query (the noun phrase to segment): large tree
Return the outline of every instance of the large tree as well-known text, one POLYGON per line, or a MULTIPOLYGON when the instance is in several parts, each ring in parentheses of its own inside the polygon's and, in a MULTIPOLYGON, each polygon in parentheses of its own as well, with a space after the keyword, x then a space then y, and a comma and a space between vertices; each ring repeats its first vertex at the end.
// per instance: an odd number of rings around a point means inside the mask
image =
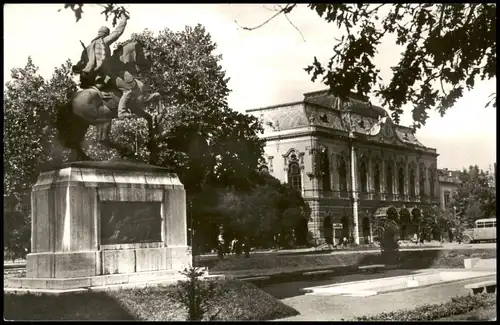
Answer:
POLYGON ((233 188, 222 188, 218 193, 218 199, 215 208, 227 228, 229 236, 240 236, 244 235, 250 237, 260 245, 270 247, 274 244, 286 245, 301 219, 309 220, 311 211, 309 206, 304 200, 299 192, 288 184, 284 184, 272 176, 266 173, 260 173, 254 178, 250 190, 240 190, 233 188), (274 243, 275 236, 279 237, 279 241, 274 243))
POLYGON ((38 69, 29 57, 25 67, 12 69, 10 81, 6 83, 4 91, 4 235, 6 248, 16 257, 27 249, 29 244, 30 221, 29 217, 30 209, 30 191, 43 164, 64 159, 65 151, 55 142, 55 131, 52 127, 55 120, 55 107, 67 101, 70 95, 77 89, 71 73, 71 62, 67 61, 55 70, 50 80, 46 81, 37 73, 38 69))
POLYGON ((475 220, 482 218, 496 217, 496 188, 491 186, 488 181, 488 174, 482 170, 480 170, 478 166, 470 166, 468 170, 464 169, 460 176, 461 183, 458 188, 456 193, 453 197, 450 205, 455 207, 457 216, 461 224, 468 227, 473 226, 475 220))

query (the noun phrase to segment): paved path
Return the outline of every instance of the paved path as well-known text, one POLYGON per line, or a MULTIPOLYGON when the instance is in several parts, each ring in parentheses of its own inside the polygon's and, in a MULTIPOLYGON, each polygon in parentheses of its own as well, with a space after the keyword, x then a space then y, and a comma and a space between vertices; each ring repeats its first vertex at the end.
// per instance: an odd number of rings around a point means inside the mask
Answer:
MULTIPOLYGON (((266 255, 290 255, 299 254, 304 255, 333 254, 345 254, 367 252, 379 252, 379 249, 365 250, 355 250, 345 249, 347 250, 339 249, 331 252, 319 253, 309 248, 300 248, 298 249, 279 250, 271 251, 257 251, 252 253, 252 255, 256 254, 261 256, 266 255), (307 252, 311 252, 311 254, 303 254, 307 252)), ((402 247, 400 251, 423 250, 431 250, 454 249, 479 249, 496 248, 496 243, 463 244, 453 243, 443 243, 441 247, 429 247, 416 245, 407 247, 402 247)), ((25 261, 20 260, 13 263, 10 261, 4 263, 4 267, 11 268, 21 268, 25 267, 25 261)), ((204 254, 195 258, 204 261, 218 258, 216 254, 204 254)), ((229 255, 224 258, 233 258, 235 255, 229 255)))
POLYGON ((478 281, 478 279, 469 279, 467 280, 422 288, 418 288, 366 297, 328 296, 303 295, 283 299, 281 301, 297 310, 302 314, 279 320, 292 321, 338 321, 343 319, 348 320, 359 316, 372 315, 404 309, 413 309, 419 306, 427 304, 437 304, 447 302, 453 297, 467 295, 470 291, 464 288, 464 285, 478 281))
MULTIPOLYGON (((378 248, 366 250, 360 250, 340 249, 332 251, 328 251, 322 252, 314 251, 309 248, 303 248, 305 249, 300 249, 276 251, 261 251, 252 253, 252 255, 256 254, 260 257, 264 257, 266 255, 285 255, 292 256, 295 254, 299 254, 302 256, 311 256, 344 254, 365 253, 379 253, 380 249, 378 248)), ((443 243, 441 247, 434 247, 413 245, 400 248, 400 251, 438 250, 469 249, 483 249, 496 248, 496 243, 472 244, 467 245, 455 243, 443 243)), ((196 259, 203 262, 219 259, 215 254, 206 254, 208 255, 197 256, 196 259)), ((234 255, 229 255, 224 257, 227 259, 238 258, 234 255)))

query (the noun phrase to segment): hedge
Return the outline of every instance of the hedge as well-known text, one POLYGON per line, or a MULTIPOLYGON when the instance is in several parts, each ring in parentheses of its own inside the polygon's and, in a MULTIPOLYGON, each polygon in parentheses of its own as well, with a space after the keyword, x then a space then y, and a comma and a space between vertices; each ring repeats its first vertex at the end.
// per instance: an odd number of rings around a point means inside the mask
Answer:
POLYGON ((483 294, 463 296, 452 298, 451 301, 441 304, 434 304, 424 305, 411 310, 403 310, 386 313, 382 313, 377 315, 357 317, 355 320, 360 321, 428 321, 435 320, 455 315, 465 314, 473 310, 481 308, 490 307, 496 305, 496 294, 492 293, 485 293, 483 294))

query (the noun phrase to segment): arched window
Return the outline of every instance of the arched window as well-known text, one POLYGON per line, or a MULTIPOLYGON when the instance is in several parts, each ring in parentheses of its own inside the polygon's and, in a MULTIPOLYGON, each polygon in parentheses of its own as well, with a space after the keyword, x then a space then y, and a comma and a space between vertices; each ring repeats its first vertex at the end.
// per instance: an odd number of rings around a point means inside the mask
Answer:
POLYGON ((404 193, 405 175, 403 167, 401 167, 399 168, 398 179, 398 190, 399 194, 403 195, 406 193, 404 193))
POLYGON ((416 180, 415 170, 413 169, 410 170, 409 187, 409 195, 413 197, 415 196, 415 178, 416 180))
POLYGON ((380 169, 378 164, 376 164, 373 166, 374 178, 374 189, 375 193, 380 193, 380 169))
POLYGON ((324 152, 321 152, 320 160, 320 164, 322 181, 322 189, 325 191, 330 191, 331 189, 330 174, 330 164, 327 152, 323 151, 324 152))
POLYGON ((347 191, 347 170, 346 163, 343 157, 341 155, 338 160, 338 166, 339 184, 339 188, 341 192, 343 192, 347 191))
POLYGON ((361 186, 360 189, 361 192, 365 193, 368 191, 367 188, 367 180, 368 178, 366 165, 364 161, 361 161, 359 165, 360 183, 361 186))
POLYGON ((289 164, 288 173, 288 183, 292 185, 292 187, 296 188, 297 190, 301 190, 301 172, 298 163, 294 162, 293 162, 289 164))
POLYGON ((391 165, 389 165, 387 166, 386 175, 386 190, 388 194, 393 194, 393 171, 391 165))
POLYGON ((422 166, 421 165, 419 172, 420 175, 419 180, 419 195, 422 197, 426 196, 425 195, 425 168, 422 166))

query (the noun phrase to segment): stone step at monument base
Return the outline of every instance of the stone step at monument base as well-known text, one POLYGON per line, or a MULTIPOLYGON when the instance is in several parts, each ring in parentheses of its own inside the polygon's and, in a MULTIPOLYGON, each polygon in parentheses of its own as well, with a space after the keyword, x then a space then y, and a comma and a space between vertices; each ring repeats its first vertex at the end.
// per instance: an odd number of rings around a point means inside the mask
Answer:
MULTIPOLYGON (((115 274, 89 277, 73 278, 10 278, 5 280, 4 292, 33 293, 37 292, 44 293, 55 293, 53 294, 67 293, 84 292, 90 290, 107 290, 131 288, 140 288, 150 286, 157 286, 161 284, 172 284, 180 280, 187 279, 182 274, 169 270, 163 270, 165 271, 141 272, 126 274, 115 274)), ((220 278, 220 276, 206 275, 202 278, 209 279, 220 278)))
MULTIPOLYGON (((4 293, 19 294, 48 294, 53 295, 72 294, 83 293, 91 291, 100 292, 105 291, 129 289, 165 286, 171 285, 177 283, 177 281, 186 279, 182 276, 175 276, 175 277, 151 281, 143 282, 131 283, 108 285, 84 288, 68 289, 39 289, 17 288, 4 288, 4 293)), ((208 275, 203 277, 203 279, 211 280, 224 278, 224 275, 208 275)))

